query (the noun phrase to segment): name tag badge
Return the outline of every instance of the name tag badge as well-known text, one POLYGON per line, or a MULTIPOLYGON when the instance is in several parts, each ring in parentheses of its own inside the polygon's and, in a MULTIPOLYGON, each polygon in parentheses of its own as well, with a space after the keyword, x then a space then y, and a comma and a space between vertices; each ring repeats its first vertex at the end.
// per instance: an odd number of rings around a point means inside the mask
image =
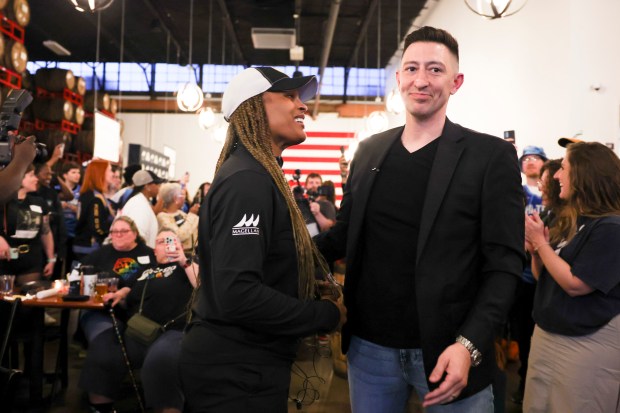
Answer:
POLYGON ((42 213, 42 210, 40 206, 36 205, 30 205, 30 209, 35 212, 40 213, 42 213))
POLYGON ((148 256, 139 256, 138 258, 137 256, 137 261, 141 264, 145 265, 150 263, 150 257, 148 256))
POLYGON ((15 234, 11 236, 12 238, 27 239, 31 239, 35 238, 38 233, 38 230, 16 230, 15 234))

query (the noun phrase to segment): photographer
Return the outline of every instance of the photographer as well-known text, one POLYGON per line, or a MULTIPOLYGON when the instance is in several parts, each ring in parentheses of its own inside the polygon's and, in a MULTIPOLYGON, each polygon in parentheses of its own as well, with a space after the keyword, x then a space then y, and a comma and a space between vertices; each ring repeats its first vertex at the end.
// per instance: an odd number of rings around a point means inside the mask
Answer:
POLYGON ((336 221, 336 214, 335 205, 327 199, 329 195, 334 193, 333 188, 323 184, 321 175, 317 173, 310 173, 307 177, 305 186, 307 195, 310 202, 310 210, 321 231, 322 232, 326 231, 334 225, 336 221))
POLYGON ((24 138, 17 135, 16 131, 19 126, 22 111, 32 102, 32 96, 25 90, 11 90, 4 101, 0 115, 0 168, 5 167, 0 173, 0 204, 4 205, 8 200, 12 199, 15 193, 20 187, 21 182, 27 169, 37 155, 42 160, 48 155, 44 145, 37 144, 34 137, 24 138))

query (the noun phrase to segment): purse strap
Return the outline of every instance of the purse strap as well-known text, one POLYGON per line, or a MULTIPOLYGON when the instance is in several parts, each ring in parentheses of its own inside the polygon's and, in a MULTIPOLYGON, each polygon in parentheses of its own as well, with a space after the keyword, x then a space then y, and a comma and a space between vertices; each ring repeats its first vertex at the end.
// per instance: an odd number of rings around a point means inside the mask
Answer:
POLYGON ((145 283, 141 297, 139 309, 138 313, 141 314, 142 314, 143 301, 144 301, 146 289, 148 284, 149 278, 147 278, 145 282, 145 283))
MULTIPOLYGON (((145 283, 142 294, 138 313, 139 313, 141 316, 142 312, 143 303, 147 286, 150 279, 151 278, 147 278, 145 282, 145 283)), ((162 325, 161 328, 165 331, 167 327, 175 322, 186 314, 187 314, 187 311, 185 311, 179 315, 171 320, 162 325)))

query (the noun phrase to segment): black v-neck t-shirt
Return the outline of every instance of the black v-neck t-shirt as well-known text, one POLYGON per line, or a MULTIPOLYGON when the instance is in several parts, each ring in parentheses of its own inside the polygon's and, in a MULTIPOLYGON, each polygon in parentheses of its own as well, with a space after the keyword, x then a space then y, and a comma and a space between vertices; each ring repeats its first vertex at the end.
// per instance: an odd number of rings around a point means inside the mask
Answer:
POLYGON ((399 138, 391 147, 376 176, 369 199, 365 216, 363 239, 362 270, 358 294, 355 298, 359 316, 353 322, 353 333, 364 339, 380 345, 396 348, 420 348, 420 337, 414 277, 417 243, 423 207, 431 170, 437 149, 439 138, 410 154, 399 138))

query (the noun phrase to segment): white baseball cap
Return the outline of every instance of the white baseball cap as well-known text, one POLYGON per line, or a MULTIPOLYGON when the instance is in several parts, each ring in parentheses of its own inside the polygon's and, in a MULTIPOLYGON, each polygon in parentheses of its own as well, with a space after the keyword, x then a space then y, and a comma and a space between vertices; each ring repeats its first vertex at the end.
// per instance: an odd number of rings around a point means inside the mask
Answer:
POLYGON ((277 70, 270 67, 251 67, 236 75, 229 83, 223 95, 222 102, 222 112, 227 122, 237 108, 245 101, 266 91, 277 92, 293 90, 298 90, 300 96, 300 100, 304 102, 315 96, 318 88, 318 83, 315 76, 289 77, 285 74, 277 70))

